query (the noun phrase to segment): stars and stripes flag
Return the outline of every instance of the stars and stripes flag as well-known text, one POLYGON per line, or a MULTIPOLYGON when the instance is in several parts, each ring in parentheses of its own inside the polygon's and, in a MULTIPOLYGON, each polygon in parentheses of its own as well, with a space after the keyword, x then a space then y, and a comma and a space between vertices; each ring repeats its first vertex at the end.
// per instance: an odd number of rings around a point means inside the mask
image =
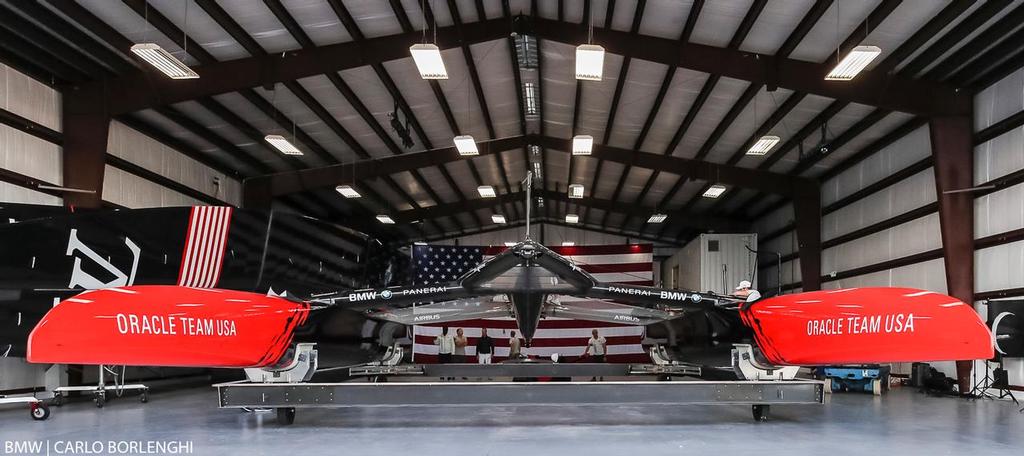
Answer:
POLYGON ((232 207, 204 206, 196 206, 191 209, 188 229, 177 284, 181 286, 204 288, 214 288, 219 281, 221 275, 232 213, 232 207))
MULTIPOLYGON (((541 322, 530 347, 523 348, 523 353, 530 356, 547 357, 556 353, 562 356, 574 357, 582 354, 594 328, 607 340, 607 362, 649 362, 641 344, 645 327, 560 318, 544 318, 541 322)), ((574 262, 601 282, 653 286, 653 247, 650 243, 621 245, 567 246, 550 248, 574 262)), ((413 249, 413 272, 416 285, 430 285, 451 282, 481 262, 504 251, 506 247, 472 246, 415 245, 413 249)), ((448 326, 450 331, 462 328, 469 341, 466 351, 467 356, 475 356, 475 345, 483 327, 488 329, 488 335, 495 340, 495 362, 508 357, 511 330, 521 334, 514 318, 504 317, 440 324, 417 325, 413 327, 414 343, 413 351, 416 362, 436 362, 438 350, 433 340, 441 333, 441 327, 448 326)), ((554 298, 562 302, 595 307, 614 305, 598 300, 559 296, 554 298)))

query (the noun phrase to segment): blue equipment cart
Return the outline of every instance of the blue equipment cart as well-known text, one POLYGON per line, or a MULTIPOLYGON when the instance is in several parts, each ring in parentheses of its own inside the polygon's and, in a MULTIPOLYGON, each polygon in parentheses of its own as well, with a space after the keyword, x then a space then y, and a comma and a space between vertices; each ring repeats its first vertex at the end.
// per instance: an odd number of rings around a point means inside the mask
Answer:
POLYGON ((866 366, 830 366, 819 368, 819 374, 825 378, 825 392, 851 391, 869 392, 875 395, 881 395, 883 391, 888 390, 889 382, 890 366, 870 365, 866 366))

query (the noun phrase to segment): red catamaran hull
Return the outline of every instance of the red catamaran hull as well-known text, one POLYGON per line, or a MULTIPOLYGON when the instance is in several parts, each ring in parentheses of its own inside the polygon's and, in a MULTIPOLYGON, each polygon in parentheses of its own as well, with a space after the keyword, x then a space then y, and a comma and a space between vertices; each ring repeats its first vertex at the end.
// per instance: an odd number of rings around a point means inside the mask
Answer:
POLYGON ((971 306, 947 295, 917 289, 878 287, 809 292, 776 297, 755 302, 740 311, 744 323, 752 328, 762 353, 772 363, 778 365, 815 365, 985 359, 993 357, 991 333, 971 306))
POLYGON ((276 363, 290 346, 294 330, 307 319, 309 311, 308 304, 260 294, 228 290, 165 286, 134 286, 88 291, 63 301, 49 311, 29 336, 27 358, 29 362, 48 363, 237 368, 270 366, 276 363))

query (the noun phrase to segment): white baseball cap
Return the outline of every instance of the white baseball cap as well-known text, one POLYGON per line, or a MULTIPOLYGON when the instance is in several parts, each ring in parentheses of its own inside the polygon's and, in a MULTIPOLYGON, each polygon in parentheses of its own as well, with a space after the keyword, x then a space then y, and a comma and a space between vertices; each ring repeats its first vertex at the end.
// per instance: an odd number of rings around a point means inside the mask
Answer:
POLYGON ((750 281, 744 280, 739 283, 739 285, 734 289, 736 290, 740 290, 746 288, 751 288, 752 285, 750 281))

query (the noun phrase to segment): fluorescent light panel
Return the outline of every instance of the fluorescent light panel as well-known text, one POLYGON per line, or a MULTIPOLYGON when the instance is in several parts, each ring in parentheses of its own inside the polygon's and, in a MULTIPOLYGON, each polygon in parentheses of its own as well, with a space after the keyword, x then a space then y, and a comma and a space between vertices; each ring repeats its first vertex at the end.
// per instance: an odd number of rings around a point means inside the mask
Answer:
POLYGON ((567 214, 565 217, 565 222, 571 224, 575 224, 579 222, 579 216, 576 214, 567 214))
POLYGON ((571 246, 575 246, 575 242, 571 241, 563 241, 561 244, 562 246, 567 247, 571 246))
POLYGON ((603 67, 605 52, 604 48, 598 45, 586 44, 577 46, 575 63, 576 79, 598 81, 602 80, 603 72, 603 67))
POLYGON ((456 136, 453 140, 455 147, 461 156, 475 156, 480 154, 476 143, 474 139, 471 135, 462 135, 460 136, 456 136))
POLYGON ((538 105, 536 86, 533 82, 523 82, 524 105, 525 115, 530 116, 535 116, 539 114, 538 105))
POLYGON ((377 215, 376 218, 378 221, 384 224, 395 224, 395 222, 390 216, 386 215, 377 215))
POLYGON ((717 184, 713 185, 704 192, 702 196, 708 198, 717 198, 725 192, 727 188, 722 185, 717 184))
POLYGON ((585 189, 583 184, 571 184, 568 189, 568 194, 569 198, 578 199, 583 198, 585 189))
POLYGON ((448 75, 439 49, 435 44, 416 44, 410 47, 410 52, 418 69, 420 74, 423 79, 448 79, 448 75))
POLYGON ((781 139, 779 136, 767 135, 762 137, 747 151, 747 155, 757 155, 759 156, 767 154, 781 139))
POLYGON ((667 214, 662 214, 658 213, 660 214, 654 214, 648 219, 648 223, 660 223, 664 222, 667 218, 667 214))
POLYGON ((577 135, 573 137, 572 146, 572 155, 591 155, 593 147, 593 137, 590 135, 577 135))
POLYGON ((517 243, 515 242, 507 241, 503 244, 507 247, 511 247, 516 245, 517 243))
POLYGON ((496 197, 496 193, 494 187, 487 185, 479 186, 477 190, 480 196, 484 198, 492 198, 496 197))
POLYGON ((200 77, 190 68, 160 46, 154 43, 142 43, 133 45, 130 49, 130 51, 172 79, 195 79, 200 77))
POLYGON ((491 218, 492 218, 492 222, 498 224, 504 224, 506 223, 506 219, 503 215, 497 214, 493 214, 491 218))
POLYGON ((352 187, 348 185, 340 185, 335 188, 341 195, 347 198, 360 198, 361 194, 352 187))
POLYGON ((266 141, 281 152, 287 155, 303 155, 303 153, 284 137, 280 135, 265 135, 265 141, 266 141))
POLYGON ((881 54, 881 48, 874 46, 858 46, 853 49, 825 76, 825 80, 848 81, 853 79, 871 63, 876 58, 881 54))

